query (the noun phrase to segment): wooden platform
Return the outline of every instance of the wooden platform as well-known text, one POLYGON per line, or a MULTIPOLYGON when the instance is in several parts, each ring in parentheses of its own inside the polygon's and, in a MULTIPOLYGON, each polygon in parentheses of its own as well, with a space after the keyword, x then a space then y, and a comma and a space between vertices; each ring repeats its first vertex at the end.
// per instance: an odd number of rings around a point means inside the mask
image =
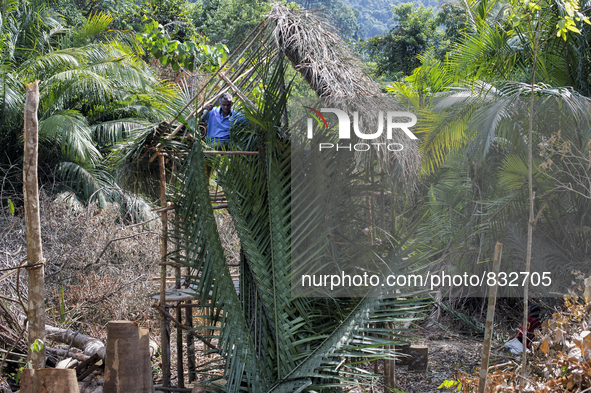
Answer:
MULTIPOLYGON (((198 299, 199 297, 197 293, 194 289, 188 288, 182 288, 180 289, 173 288, 165 290, 165 302, 179 302, 198 299)), ((238 278, 233 278, 233 282, 236 293, 240 294, 239 293, 240 284, 238 278)), ((160 292, 148 295, 153 299, 159 301, 160 299, 160 292)))
MULTIPOLYGON (((170 302, 179 302, 183 301, 194 300, 198 298, 197 294, 194 290, 190 289, 179 289, 173 288, 165 291, 165 301, 170 302)), ((160 293, 150 294, 150 297, 155 300, 160 300, 160 293)))

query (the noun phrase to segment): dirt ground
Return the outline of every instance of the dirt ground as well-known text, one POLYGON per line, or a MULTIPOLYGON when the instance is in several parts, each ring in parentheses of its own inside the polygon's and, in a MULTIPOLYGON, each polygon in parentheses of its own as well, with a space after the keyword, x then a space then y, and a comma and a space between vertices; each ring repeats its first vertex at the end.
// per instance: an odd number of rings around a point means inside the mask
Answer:
MULTIPOLYGON (((426 372, 420 372, 409 370, 407 365, 395 365, 396 383, 392 390, 384 389, 384 382, 382 378, 367 379, 366 383, 349 390, 352 393, 379 393, 393 391, 399 393, 438 393, 456 391, 457 386, 452 389, 439 388, 445 380, 454 380, 459 371, 472 375, 479 371, 482 347, 482 338, 476 338, 468 336, 451 335, 436 327, 431 326, 427 328, 419 328, 413 334, 415 338, 409 341, 414 345, 427 345, 429 349, 428 367, 426 372)), ((502 348, 502 342, 492 344, 490 365, 505 362, 515 357, 502 348)), ((378 373, 383 373, 383 365, 378 362, 378 373)), ((373 366, 369 366, 367 371, 373 371, 373 366)))
POLYGON ((482 346, 482 342, 471 338, 445 336, 445 334, 436 334, 430 337, 419 338, 416 343, 429 346, 429 357, 427 370, 425 373, 409 371, 407 366, 397 366, 396 373, 397 382, 395 388, 406 393, 428 393, 445 391, 445 389, 438 389, 442 382, 453 379, 455 374, 460 370, 471 374, 479 368, 482 346))

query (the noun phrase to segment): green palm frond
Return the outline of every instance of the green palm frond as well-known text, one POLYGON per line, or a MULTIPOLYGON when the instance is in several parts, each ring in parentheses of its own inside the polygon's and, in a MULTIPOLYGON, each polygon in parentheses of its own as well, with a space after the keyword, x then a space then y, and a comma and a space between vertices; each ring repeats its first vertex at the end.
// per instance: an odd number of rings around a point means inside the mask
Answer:
POLYGON ((247 324, 242 312, 242 306, 237 294, 224 256, 211 205, 205 173, 205 166, 200 144, 195 144, 182 170, 182 182, 175 199, 176 211, 175 230, 179 236, 175 240, 184 252, 173 255, 176 261, 192 268, 191 278, 203 304, 209 303, 212 311, 209 322, 212 329, 219 330, 217 352, 221 357, 223 376, 227 381, 226 390, 234 392, 241 390, 242 383, 246 384, 245 389, 252 391, 263 391, 271 379, 270 368, 261 367, 247 324))
POLYGON ((98 12, 90 15, 89 16, 86 21, 81 27, 78 31, 76 39, 80 40, 82 42, 86 41, 89 38, 104 32, 112 22, 114 18, 108 14, 102 12, 98 12))
POLYGON ((469 141, 469 122, 472 117, 474 109, 471 105, 458 105, 458 107, 442 112, 431 110, 425 110, 421 112, 421 122, 416 129, 416 135, 421 138, 420 150, 423 155, 423 169, 427 174, 432 173, 443 164, 448 154, 452 154, 458 151, 466 145, 469 141))
POLYGON ((527 164, 520 156, 513 154, 505 158, 499 178, 500 184, 504 186, 507 190, 524 192, 528 174, 527 164))
POLYGON ((95 146, 92 139, 92 132, 85 119, 80 112, 73 110, 65 110, 54 113, 50 116, 39 121, 39 132, 41 141, 47 141, 55 144, 60 147, 65 157, 78 163, 89 163, 94 166, 100 161, 101 155, 95 146))
POLYGON ((19 68, 19 72, 23 75, 30 75, 29 79, 36 77, 38 78, 45 79, 54 73, 65 69, 78 67, 82 64, 84 56, 84 51, 76 48, 67 48, 69 49, 57 50, 48 52, 48 53, 36 56, 24 62, 19 68))
POLYGON ((90 106, 101 105, 112 100, 113 96, 114 81, 105 75, 101 75, 84 70, 71 70, 59 75, 58 78, 64 76, 68 79, 68 83, 65 83, 49 87, 46 94, 41 97, 47 105, 45 110, 50 112, 64 108, 81 108, 84 106, 90 106))
POLYGON ((106 188, 110 186, 109 174, 102 168, 85 168, 73 162, 63 161, 58 165, 56 171, 57 175, 63 180, 61 184, 76 194, 80 200, 91 202, 90 200, 91 196, 97 201, 100 208, 104 208, 109 200, 106 188))
POLYGON ((132 134, 134 130, 144 129, 152 124, 142 118, 126 118, 124 119, 112 120, 96 124, 91 127, 93 138, 97 143, 103 146, 108 146, 128 139, 132 134))
POLYGON ((22 92, 25 88, 24 86, 13 73, 7 72, 3 69, 0 75, 0 86, 1 90, 0 98, 4 116, 11 117, 10 122, 14 121, 13 117, 21 114, 20 111, 24 104, 24 98, 22 92))
POLYGON ((509 36, 503 31, 497 28, 484 24, 477 33, 466 35, 464 40, 458 43, 451 53, 450 62, 451 68, 461 70, 471 70, 472 74, 468 76, 475 79, 486 79, 498 77, 505 78, 509 76, 516 62, 515 53, 508 42, 509 36))

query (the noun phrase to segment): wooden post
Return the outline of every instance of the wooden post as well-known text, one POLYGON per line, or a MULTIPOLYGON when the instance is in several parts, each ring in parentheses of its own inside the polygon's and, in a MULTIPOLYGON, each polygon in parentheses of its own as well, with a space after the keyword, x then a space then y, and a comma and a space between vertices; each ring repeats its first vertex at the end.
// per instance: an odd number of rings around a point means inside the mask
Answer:
MULTIPOLYGON (((167 317, 161 313, 161 327, 160 325, 161 335, 162 367, 163 378, 162 383, 162 387, 168 387, 170 383, 170 349, 168 324, 167 317)), ((165 296, 167 269, 165 264, 167 257, 167 212, 164 208, 161 213, 162 229, 161 270, 160 297, 160 307, 166 308, 166 301, 165 296)), ((160 183, 160 189, 161 205, 163 208, 167 207, 166 194, 166 185, 165 158, 162 152, 159 155, 160 183)))
MULTIPOLYGON (((178 388, 185 388, 184 379, 183 352, 183 329, 178 325, 176 330, 177 334, 177 382, 178 388)), ((175 265, 175 289, 181 289, 181 269, 179 265, 175 265)), ((175 224, 174 228, 175 248, 175 252, 179 251, 179 226, 175 224)), ((179 301, 176 305, 176 319, 180 322, 182 322, 182 313, 181 302, 179 301)), ((175 174, 175 164, 173 160, 172 167, 172 173, 175 174)), ((175 217, 178 217, 178 213, 175 211, 175 217)))
MULTIPOLYGON (((389 388, 393 389, 395 384, 395 359, 384 359, 384 393, 391 391, 389 388)), ((394 327, 392 321, 386 324, 390 331, 393 331, 394 327)), ((396 346, 392 345, 389 345, 388 348, 394 350, 396 346)))
MULTIPOLYGON (((183 354, 183 329, 177 325, 176 329, 177 357, 177 383, 179 388, 184 388, 184 377, 183 354)), ((180 267, 176 267, 175 270, 176 283, 175 287, 179 290, 181 286, 180 283, 181 280, 180 267)), ((182 302, 177 302, 176 313, 176 317, 179 322, 182 321, 182 310, 180 306, 182 302)))
MULTIPOLYGON (((188 376, 188 381, 191 382, 196 381, 196 376, 195 371, 196 367, 195 360, 195 343, 193 335, 187 333, 187 354, 188 376)), ((185 310, 186 325, 193 328, 193 308, 188 306, 185 310)), ((186 303, 191 305, 191 300, 187 300, 186 303)))
POLYGON ((38 179, 37 172, 38 150, 38 120, 37 116, 39 97, 38 80, 26 85, 26 96, 24 116, 24 143, 23 188, 25 209, 27 256, 29 277, 28 290, 28 358, 33 369, 40 369, 45 367, 46 352, 44 343, 45 337, 44 271, 44 260, 43 256, 40 223, 38 179), (31 348, 37 339, 42 341, 44 345, 36 346, 39 350, 34 352, 31 348))
MULTIPOLYGON (((484 393, 485 391, 490 353, 492 334, 494 323, 494 317, 496 304, 497 290, 497 284, 489 288, 488 306, 483 347, 482 352, 480 373, 479 377, 478 393, 484 393)), ((496 242, 493 262, 493 271, 496 277, 498 277, 500 267, 502 252, 502 243, 496 242)))

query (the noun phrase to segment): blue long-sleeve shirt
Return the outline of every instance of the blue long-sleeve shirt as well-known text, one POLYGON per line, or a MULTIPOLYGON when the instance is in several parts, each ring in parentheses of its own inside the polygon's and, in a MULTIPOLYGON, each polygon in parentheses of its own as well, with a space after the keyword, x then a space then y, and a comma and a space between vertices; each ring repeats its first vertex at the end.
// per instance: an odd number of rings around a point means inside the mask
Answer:
POLYGON ((237 121, 244 121, 244 116, 239 112, 232 110, 229 115, 225 116, 221 113, 221 107, 218 106, 209 111, 203 118, 208 124, 206 137, 206 141, 208 144, 213 143, 228 143, 230 135, 230 128, 233 123, 237 121))

